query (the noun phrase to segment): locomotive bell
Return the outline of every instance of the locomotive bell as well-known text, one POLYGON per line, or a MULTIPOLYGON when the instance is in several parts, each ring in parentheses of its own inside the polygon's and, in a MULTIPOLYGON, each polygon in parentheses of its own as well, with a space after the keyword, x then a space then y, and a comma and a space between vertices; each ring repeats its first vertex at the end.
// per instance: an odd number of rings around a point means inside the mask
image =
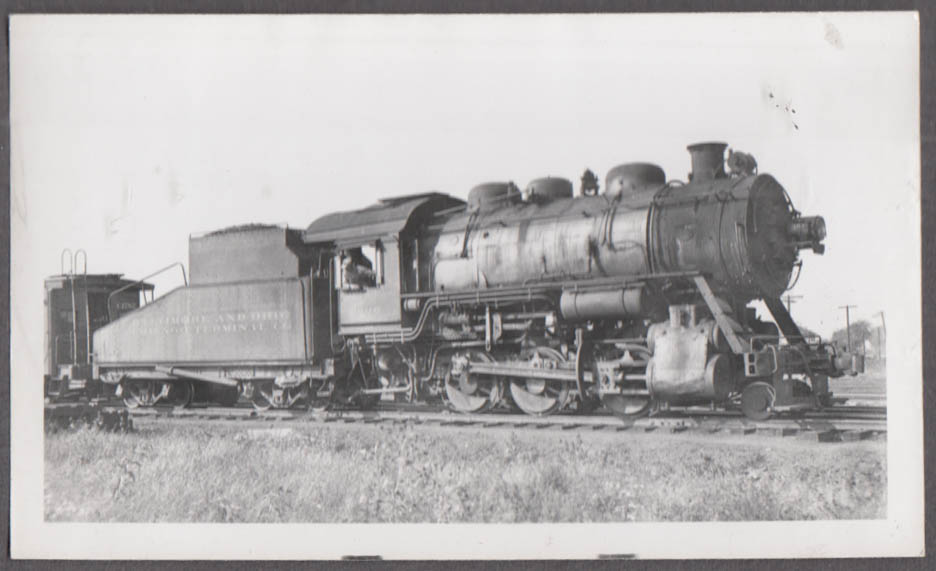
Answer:
POLYGON ((637 162, 622 164, 614 167, 607 173, 605 182, 606 194, 612 197, 633 194, 640 191, 659 187, 665 184, 665 174, 662 168, 652 163, 637 162))
POLYGON ((720 142, 706 142, 690 145, 687 148, 691 155, 692 172, 689 173, 688 177, 690 182, 697 182, 711 180, 726 177, 724 166, 724 152, 728 145, 720 142))

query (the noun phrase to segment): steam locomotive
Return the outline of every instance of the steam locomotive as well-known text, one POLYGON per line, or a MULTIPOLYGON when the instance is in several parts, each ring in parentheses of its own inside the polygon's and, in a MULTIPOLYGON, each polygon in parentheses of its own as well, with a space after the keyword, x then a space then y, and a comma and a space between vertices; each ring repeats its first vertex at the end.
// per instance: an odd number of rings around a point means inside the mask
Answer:
POLYGON ((365 209, 323 215, 304 230, 262 225, 232 227, 190 238, 188 283, 93 331, 93 375, 131 407, 165 404, 182 408, 199 399, 230 404, 244 397, 256 407, 370 407, 382 398, 420 402, 442 397, 455 411, 473 413, 510 405, 534 416, 565 410, 591 411, 601 404, 620 416, 635 417, 656 409, 702 405, 737 408, 759 420, 777 412, 825 406, 831 400, 828 378, 861 371, 861 359, 803 335, 779 299, 801 268, 800 251, 824 252, 825 221, 798 213, 783 187, 771 175, 759 174, 752 156, 731 151, 726 162, 724 143, 689 145, 692 167, 687 182, 668 181, 661 167, 646 163, 626 163, 608 171, 602 193, 596 177, 586 170, 579 193, 563 178, 536 179, 522 191, 512 183, 485 183, 470 190, 466 201, 437 192, 387 198, 365 209), (766 320, 749 304, 760 299, 773 318, 766 320))

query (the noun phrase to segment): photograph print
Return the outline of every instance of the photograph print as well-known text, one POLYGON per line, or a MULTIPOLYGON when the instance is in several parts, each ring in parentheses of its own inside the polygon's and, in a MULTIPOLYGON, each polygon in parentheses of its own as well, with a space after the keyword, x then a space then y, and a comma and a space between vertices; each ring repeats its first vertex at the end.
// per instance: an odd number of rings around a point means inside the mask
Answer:
POLYGON ((11 547, 15 558, 328 559, 850 557, 923 555, 923 508, 920 295, 919 21, 914 12, 859 13, 317 16, 11 15, 11 547))

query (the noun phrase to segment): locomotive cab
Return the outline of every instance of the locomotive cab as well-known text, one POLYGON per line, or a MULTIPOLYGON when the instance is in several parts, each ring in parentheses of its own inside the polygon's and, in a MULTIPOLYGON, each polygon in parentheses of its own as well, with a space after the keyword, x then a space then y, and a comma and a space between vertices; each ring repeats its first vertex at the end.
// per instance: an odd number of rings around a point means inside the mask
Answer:
POLYGON ((400 290, 400 257, 399 242, 394 235, 342 243, 335 246, 336 252, 333 257, 333 286, 337 293, 339 324, 338 333, 342 335, 352 335, 358 332, 399 328, 402 314, 399 302, 400 290))
POLYGON ((411 317, 404 312, 405 294, 418 293, 427 282, 421 268, 418 232, 437 212, 464 206, 465 202, 440 193, 425 193, 381 200, 375 205, 361 210, 327 215, 313 222, 303 234, 303 242, 332 251, 333 287, 336 293, 338 322, 337 333, 342 336, 369 334, 393 334, 410 324, 411 317))

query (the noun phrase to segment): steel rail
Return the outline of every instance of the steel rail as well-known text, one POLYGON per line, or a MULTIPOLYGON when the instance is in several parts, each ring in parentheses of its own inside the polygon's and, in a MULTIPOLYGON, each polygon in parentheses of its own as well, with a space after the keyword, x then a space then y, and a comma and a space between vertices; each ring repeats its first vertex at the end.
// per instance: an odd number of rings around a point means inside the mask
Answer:
MULTIPOLYGON (((731 411, 719 411, 693 414, 679 413, 661 413, 651 416, 628 420, 613 416, 580 416, 572 414, 562 414, 545 417, 501 413, 467 414, 435 410, 338 410, 321 412, 300 410, 271 410, 259 412, 249 408, 231 408, 213 407, 176 410, 168 407, 129 410, 130 418, 143 423, 158 422, 194 422, 209 421, 300 423, 361 423, 366 424, 405 423, 419 425, 447 427, 502 428, 521 428, 616 432, 665 430, 674 433, 693 431, 708 434, 788 436, 796 435, 816 438, 819 442, 833 442, 861 440, 887 434, 886 418, 879 416, 856 418, 814 417, 810 416, 773 418, 765 421, 753 421, 731 411)), ((102 407, 102 410, 123 410, 116 407, 102 407)))

